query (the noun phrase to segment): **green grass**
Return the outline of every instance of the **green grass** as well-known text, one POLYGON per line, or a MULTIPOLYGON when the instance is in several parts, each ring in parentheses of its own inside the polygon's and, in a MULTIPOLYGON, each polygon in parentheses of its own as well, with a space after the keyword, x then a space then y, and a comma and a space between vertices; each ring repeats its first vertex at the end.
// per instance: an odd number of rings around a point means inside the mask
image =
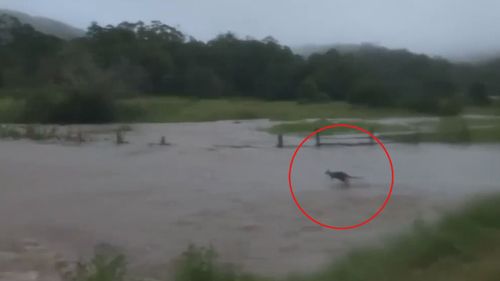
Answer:
POLYGON ((143 98, 123 100, 119 103, 122 113, 119 117, 120 121, 128 122, 132 121, 149 122, 191 122, 225 120, 254 119, 289 120, 297 120, 311 118, 349 118, 353 117, 366 118, 397 116, 415 116, 419 114, 397 109, 376 109, 364 107, 354 107, 346 103, 335 102, 316 104, 301 104, 291 101, 266 101, 242 99, 192 99, 168 97, 163 98, 143 98))
POLYGON ((418 132, 414 135, 404 136, 398 136, 390 137, 391 139, 402 142, 423 142, 446 143, 496 143, 500 142, 500 119, 496 118, 474 119, 459 117, 446 117, 444 118, 440 118, 438 122, 434 122, 432 123, 426 122, 425 126, 429 127, 432 131, 428 132, 418 132))
POLYGON ((304 278, 303 280, 327 281, 332 280, 354 281, 375 280, 397 281, 402 280, 414 281, 433 280, 479 280, 499 280, 500 272, 500 230, 500 196, 495 196, 488 198, 484 198, 479 201, 472 203, 463 210, 455 214, 450 214, 435 225, 427 225, 421 222, 416 224, 412 231, 388 242, 383 247, 368 249, 358 249, 340 261, 333 264, 323 271, 304 278))

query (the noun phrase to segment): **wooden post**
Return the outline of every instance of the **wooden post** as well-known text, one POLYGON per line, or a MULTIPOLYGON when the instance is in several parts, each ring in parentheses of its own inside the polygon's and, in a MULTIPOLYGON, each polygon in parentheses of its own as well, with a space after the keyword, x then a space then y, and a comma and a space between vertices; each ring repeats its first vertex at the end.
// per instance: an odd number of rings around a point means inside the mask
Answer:
POLYGON ((116 135, 116 144, 119 145, 124 144, 125 142, 123 137, 122 132, 121 130, 117 130, 116 135))
POLYGON ((160 145, 163 146, 167 145, 165 136, 162 136, 160 141, 160 145))
POLYGON ((66 130, 66 135, 65 137, 66 141, 71 141, 72 137, 72 132, 71 128, 68 127, 67 132, 66 130))
MULTIPOLYGON (((368 136, 369 138, 370 144, 373 145, 375 144, 375 140, 370 136, 368 136)), ((375 135, 375 131, 374 128, 371 128, 370 132, 374 135, 375 135)))
POLYGON ((415 128, 415 133, 413 138, 415 143, 419 143, 421 139, 420 130, 419 126, 417 125, 415 128))
POLYGON ((283 142, 283 136, 282 134, 278 134, 278 140, 277 147, 279 148, 283 148, 284 143, 283 142))
MULTIPOLYGON (((319 147, 321 144, 320 137, 320 133, 318 133, 315 135, 316 143, 316 147, 319 147)), ((315 129, 315 131, 317 130, 319 129, 315 129)))
POLYGON ((80 129, 77 134, 77 140, 79 144, 82 144, 84 142, 84 138, 82 133, 80 129))
POLYGON ((55 139, 59 139, 57 131, 57 128, 56 127, 52 127, 49 133, 49 137, 55 139))

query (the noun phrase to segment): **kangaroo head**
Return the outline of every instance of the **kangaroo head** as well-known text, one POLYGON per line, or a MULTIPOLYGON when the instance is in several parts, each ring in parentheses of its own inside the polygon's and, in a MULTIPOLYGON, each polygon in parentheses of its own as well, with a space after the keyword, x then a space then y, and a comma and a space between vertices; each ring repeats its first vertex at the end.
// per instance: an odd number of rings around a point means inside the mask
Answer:
POLYGON ((325 172, 326 175, 327 173, 327 175, 331 173, 329 169, 325 172))

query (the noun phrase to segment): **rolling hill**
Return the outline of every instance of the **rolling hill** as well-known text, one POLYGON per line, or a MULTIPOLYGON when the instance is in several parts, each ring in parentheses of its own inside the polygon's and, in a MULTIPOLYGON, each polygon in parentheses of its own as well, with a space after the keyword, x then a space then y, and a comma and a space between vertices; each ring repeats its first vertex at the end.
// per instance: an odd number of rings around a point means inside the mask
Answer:
POLYGON ((13 17, 19 19, 22 23, 32 25, 37 31, 64 39, 71 39, 85 35, 85 31, 55 20, 47 18, 35 16, 32 16, 28 14, 16 11, 4 9, 0 9, 0 14, 6 14, 13 17))

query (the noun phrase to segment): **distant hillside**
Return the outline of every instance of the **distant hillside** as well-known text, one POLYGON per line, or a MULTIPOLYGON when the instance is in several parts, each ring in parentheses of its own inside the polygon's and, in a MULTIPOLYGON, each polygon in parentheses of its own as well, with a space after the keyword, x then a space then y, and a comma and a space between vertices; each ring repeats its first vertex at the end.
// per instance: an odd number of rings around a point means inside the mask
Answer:
POLYGON ((32 25, 36 30, 43 33, 52 35, 64 39, 71 39, 85 35, 85 31, 71 26, 67 24, 54 20, 48 18, 32 16, 21 12, 3 9, 0 9, 0 14, 6 14, 15 17, 23 23, 32 25))
MULTIPOLYGON (((293 52, 297 54, 302 56, 307 57, 315 53, 322 54, 326 53, 329 49, 335 49, 339 52, 344 54, 357 52, 365 46, 378 46, 375 44, 363 43, 361 44, 325 44, 321 45, 309 44, 298 46, 292 47, 293 52)), ((491 61, 498 60, 500 57, 500 49, 492 49, 490 50, 481 52, 473 53, 474 52, 464 53, 458 52, 449 54, 443 57, 447 59, 447 60, 458 63, 487 63, 491 61)), ((432 57, 440 57, 442 56, 437 56, 429 55, 432 57)))
POLYGON ((323 54, 324 53, 331 49, 335 49, 341 53, 346 53, 355 52, 359 50, 364 44, 330 44, 318 45, 312 44, 302 45, 303 46, 292 47, 293 52, 299 55, 307 57, 315 53, 323 54))

